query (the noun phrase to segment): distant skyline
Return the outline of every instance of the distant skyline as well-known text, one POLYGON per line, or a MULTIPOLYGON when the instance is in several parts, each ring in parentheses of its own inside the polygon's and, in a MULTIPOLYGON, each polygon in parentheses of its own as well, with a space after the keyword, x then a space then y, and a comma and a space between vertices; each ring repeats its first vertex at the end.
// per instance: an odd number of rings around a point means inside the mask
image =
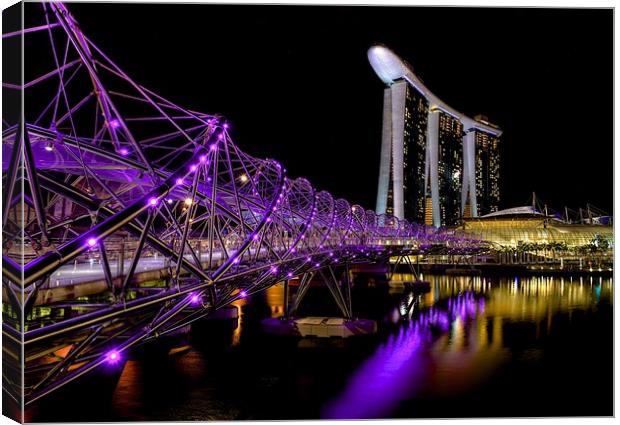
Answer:
POLYGON ((613 208, 613 13, 611 9, 553 9, 314 6, 277 6, 69 3, 69 7, 85 33, 138 82, 185 106, 209 113, 221 113, 231 121, 233 139, 248 153, 258 157, 273 157, 284 163, 291 177, 305 176, 317 187, 372 209, 375 205, 381 138, 383 84, 368 65, 366 52, 373 43, 383 43, 409 62, 427 86, 445 102, 471 116, 483 114, 502 128, 501 169, 502 209, 526 204, 533 191, 552 208, 585 206, 588 202, 611 213, 613 208))

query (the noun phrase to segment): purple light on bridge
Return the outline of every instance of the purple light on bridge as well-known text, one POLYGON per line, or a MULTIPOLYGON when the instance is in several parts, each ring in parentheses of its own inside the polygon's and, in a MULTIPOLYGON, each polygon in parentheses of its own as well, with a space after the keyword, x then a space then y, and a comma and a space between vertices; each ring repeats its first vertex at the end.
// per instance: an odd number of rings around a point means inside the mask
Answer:
POLYGON ((184 179, 182 178, 177 178, 176 180, 176 184, 178 185, 182 185, 184 183, 184 179))
POLYGON ((112 119, 110 122, 110 124, 111 128, 115 129, 120 127, 120 121, 117 119, 112 119))
POLYGON ((207 157, 205 156, 207 155, 202 155, 199 157, 199 161, 204 163, 205 162, 206 162, 207 157))
POLYGON ((276 266, 272 266, 270 269, 270 272, 273 274, 277 273, 278 269, 276 266))
POLYGON ((228 129, 229 128, 229 124, 228 123, 224 123, 223 126, 224 129, 228 129))
POLYGON ((190 171, 193 172, 195 172, 197 169, 197 165, 193 164, 190 167, 190 171))
POLYGON ((158 205, 159 201, 156 197, 151 197, 150 199, 149 197, 148 204, 149 206, 153 207, 158 205))
POLYGON ((129 150, 126 148, 120 148, 118 152, 121 156, 127 156, 129 154, 129 150))
POLYGON ((115 364, 119 362, 121 360, 121 356, 119 352, 115 350, 110 350, 106 355, 106 360, 108 364, 115 364))
POLYGON ((239 297, 242 298, 246 298, 247 296, 247 292, 245 290, 241 290, 239 293, 239 297))
POLYGON ((89 238, 87 241, 87 246, 92 247, 94 247, 96 245, 97 241, 97 239, 95 238, 89 238))
POLYGON ((198 294, 192 294, 190 298, 190 303, 193 305, 198 305, 201 301, 201 296, 198 294))

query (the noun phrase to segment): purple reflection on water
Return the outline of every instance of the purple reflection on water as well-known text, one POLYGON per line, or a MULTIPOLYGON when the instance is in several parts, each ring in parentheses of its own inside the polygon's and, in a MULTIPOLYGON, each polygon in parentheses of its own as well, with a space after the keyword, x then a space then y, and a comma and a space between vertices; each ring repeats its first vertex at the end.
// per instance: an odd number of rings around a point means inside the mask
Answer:
POLYGON ((447 309, 441 309, 435 306, 421 312, 415 319, 404 324, 396 335, 391 335, 386 342, 379 346, 373 355, 360 365, 351 377, 344 392, 332 402, 327 405, 323 411, 323 418, 344 419, 379 418, 389 416, 403 399, 407 398, 419 391, 428 375, 433 372, 431 357, 427 353, 435 339, 432 330, 438 330, 444 333, 449 330, 451 322, 457 318, 468 320, 484 309, 484 301, 475 300, 473 293, 465 293, 448 300, 447 309))
POLYGON ((361 365, 350 379, 344 393, 326 408, 323 413, 323 417, 340 419, 373 418, 381 417, 386 412, 392 411, 398 404, 402 395, 410 393, 412 388, 420 381, 427 368, 427 356, 422 355, 423 350, 427 347, 432 336, 430 332, 418 323, 411 322, 402 327, 397 335, 391 335, 365 363, 361 365))

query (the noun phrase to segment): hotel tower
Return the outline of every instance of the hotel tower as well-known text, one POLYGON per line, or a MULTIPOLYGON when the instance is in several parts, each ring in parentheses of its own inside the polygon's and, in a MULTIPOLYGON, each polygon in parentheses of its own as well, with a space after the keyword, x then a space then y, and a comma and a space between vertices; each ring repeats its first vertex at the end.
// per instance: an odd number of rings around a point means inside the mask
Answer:
POLYGON ((380 172, 376 210, 377 214, 390 213, 399 218, 434 226, 455 225, 461 217, 475 217, 497 211, 500 197, 499 188, 499 137, 502 131, 482 116, 471 118, 455 110, 436 97, 413 72, 411 67, 385 46, 375 45, 369 49, 368 56, 372 68, 386 85, 384 90, 382 138, 380 172))

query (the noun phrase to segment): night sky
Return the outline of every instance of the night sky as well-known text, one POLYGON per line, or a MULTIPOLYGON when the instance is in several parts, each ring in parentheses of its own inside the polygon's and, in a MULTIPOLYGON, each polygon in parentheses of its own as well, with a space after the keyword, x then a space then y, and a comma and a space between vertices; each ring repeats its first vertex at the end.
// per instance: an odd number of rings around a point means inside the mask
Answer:
POLYGON ((468 115, 483 114, 503 129, 501 148, 501 208, 527 204, 533 190, 554 209, 584 207, 588 202, 611 213, 613 198, 613 15, 611 10, 554 9, 284 6, 121 4, 72 4, 68 5, 85 33, 138 82, 185 107, 226 116, 232 124, 232 136, 240 147, 254 156, 275 158, 283 162, 291 177, 305 176, 317 187, 374 210, 379 164, 383 85, 367 62, 367 49, 374 43, 383 43, 409 62, 428 87, 445 102, 468 115))

